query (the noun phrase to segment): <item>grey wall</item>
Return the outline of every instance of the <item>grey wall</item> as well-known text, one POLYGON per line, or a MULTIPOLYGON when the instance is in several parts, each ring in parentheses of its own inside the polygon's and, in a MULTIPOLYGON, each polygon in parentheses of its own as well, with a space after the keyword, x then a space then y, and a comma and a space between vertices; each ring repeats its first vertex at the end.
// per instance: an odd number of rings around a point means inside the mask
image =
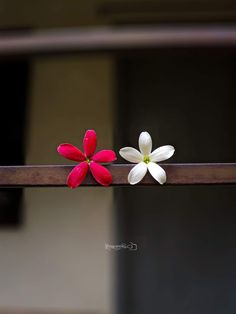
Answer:
MULTIPOLYGON (((105 251, 105 243, 112 242, 112 189, 100 188, 80 188, 72 191, 68 188, 48 189, 25 189, 23 226, 18 230, 0 230, 0 311, 4 309, 21 311, 37 309, 48 310, 69 310, 86 311, 93 313, 112 313, 112 291, 113 287, 112 272, 112 255, 105 251)), ((55 150, 61 142, 70 142, 81 147, 84 132, 88 128, 93 128, 97 131, 98 139, 98 148, 112 148, 112 116, 111 112, 112 92, 112 84, 111 61, 107 58, 86 57, 76 58, 35 59, 32 65, 32 74, 30 82, 30 89, 27 136, 26 164, 74 164, 60 157, 55 150)))
MULTIPOLYGON (((119 311, 125 314, 158 313, 166 314, 189 313, 200 314, 219 313, 234 314, 236 310, 235 264, 236 260, 236 191, 234 186, 188 186, 172 187, 159 186, 151 188, 133 187, 116 191, 118 226, 122 226, 117 235, 120 241, 138 243, 138 252, 125 251, 118 255, 119 271, 118 276, 119 286, 118 301, 119 311)), ((176 155, 168 162, 235 162, 236 148, 234 144, 236 135, 234 122, 235 112, 235 60, 233 52, 216 50, 165 50, 145 56, 122 58, 118 64, 120 85, 119 94, 121 107, 118 108, 118 125, 125 126, 116 135, 117 146, 138 146, 138 134, 144 130, 150 132, 153 138, 153 148, 170 143, 176 147, 176 155)))

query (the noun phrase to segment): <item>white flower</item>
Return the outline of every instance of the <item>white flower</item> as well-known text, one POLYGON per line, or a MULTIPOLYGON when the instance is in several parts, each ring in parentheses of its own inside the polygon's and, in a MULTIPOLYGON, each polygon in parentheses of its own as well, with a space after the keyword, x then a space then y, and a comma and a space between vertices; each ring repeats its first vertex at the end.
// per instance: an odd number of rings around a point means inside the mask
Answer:
POLYGON ((150 134, 147 132, 142 132, 139 137, 139 145, 140 153, 137 149, 130 147, 125 147, 119 150, 119 154, 126 160, 132 163, 137 163, 137 165, 132 168, 128 176, 128 180, 131 185, 134 185, 141 181, 147 172, 148 170, 153 178, 161 184, 166 183, 166 174, 163 168, 156 164, 156 162, 160 162, 165 160, 169 158, 173 155, 175 150, 173 146, 169 145, 162 146, 156 149, 152 153, 152 140, 150 134))

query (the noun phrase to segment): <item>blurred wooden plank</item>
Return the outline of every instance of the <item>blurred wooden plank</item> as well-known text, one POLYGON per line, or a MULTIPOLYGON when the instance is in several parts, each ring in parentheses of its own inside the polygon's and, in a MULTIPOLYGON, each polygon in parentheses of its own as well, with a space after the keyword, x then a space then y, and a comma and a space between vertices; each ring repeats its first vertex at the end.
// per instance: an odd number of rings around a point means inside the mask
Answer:
POLYGON ((185 27, 177 26, 173 27, 169 26, 155 26, 151 27, 111 27, 104 28, 100 27, 94 28, 44 30, 28 33, 5 35, 0 35, 0 57, 23 55, 68 53, 75 52, 102 52, 138 49, 153 49, 165 47, 194 47, 196 46, 209 47, 221 46, 236 47, 236 26, 195 26, 185 27))
MULTIPOLYGON (((44 165, 40 166, 0 166, 0 187, 51 187, 59 187, 66 186, 66 177, 74 166, 57 165, 53 166, 44 165)), ((199 184, 236 184, 236 163, 230 164, 160 164, 167 171, 167 185, 183 185, 188 184, 192 185, 199 184)), ((125 186, 129 185, 127 179, 128 173, 134 165, 132 164, 115 164, 107 166, 113 176, 113 186, 125 186)), ((140 184, 141 185, 159 185, 148 173, 140 184)), ((82 186, 99 186, 89 173, 82 186)))

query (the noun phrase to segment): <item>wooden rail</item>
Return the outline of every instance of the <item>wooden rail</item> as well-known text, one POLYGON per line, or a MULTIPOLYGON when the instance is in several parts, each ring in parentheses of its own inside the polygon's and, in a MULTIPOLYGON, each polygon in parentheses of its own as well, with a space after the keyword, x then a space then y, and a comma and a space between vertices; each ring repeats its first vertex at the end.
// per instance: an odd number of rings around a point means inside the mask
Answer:
POLYGON ((185 27, 177 26, 173 27, 161 26, 151 27, 105 27, 70 29, 44 30, 22 33, 13 34, 9 35, 5 34, 0 36, 0 57, 7 56, 57 53, 86 52, 98 52, 135 49, 153 49, 163 47, 190 47, 201 46, 205 47, 226 46, 236 46, 236 26, 195 26, 185 27))
MULTIPOLYGON (((47 165, 34 165, 30 166, 0 166, 0 187, 35 187, 39 186, 44 187, 61 187, 66 186, 66 178, 68 174, 74 166, 56 165, 49 166, 47 165)), ((208 184, 236 184, 236 163, 232 163, 230 164, 162 164, 162 167, 166 170, 167 176, 167 180, 166 185, 185 185, 208 184)), ((115 164, 107 166, 113 176, 113 186, 128 186, 127 177, 130 170, 133 166, 132 164, 115 164)), ((148 173, 139 185, 159 185, 148 173)), ((82 184, 85 186, 96 186, 98 185, 92 177, 90 173, 82 184)))

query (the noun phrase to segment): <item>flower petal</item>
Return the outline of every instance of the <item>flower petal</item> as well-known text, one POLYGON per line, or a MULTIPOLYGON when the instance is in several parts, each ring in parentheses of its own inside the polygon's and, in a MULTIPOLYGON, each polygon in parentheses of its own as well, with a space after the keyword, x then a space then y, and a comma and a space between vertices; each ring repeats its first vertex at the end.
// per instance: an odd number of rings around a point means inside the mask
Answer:
POLYGON ((117 159, 115 152, 111 150, 102 150, 98 152, 92 157, 92 159, 93 161, 98 162, 104 163, 111 162, 117 159))
POLYGON ((147 171, 147 164, 143 162, 141 162, 134 166, 129 173, 128 178, 128 182, 132 185, 134 185, 141 181, 145 175, 147 171))
POLYGON ((112 176, 110 172, 103 166, 92 161, 90 164, 90 168, 93 176, 98 183, 104 186, 107 186, 111 184, 112 182, 112 176))
POLYGON ((159 162, 168 159, 174 154, 175 150, 173 146, 169 145, 165 145, 158 148, 151 153, 149 157, 152 162, 159 162))
POLYGON ((166 174, 163 168, 158 165, 157 164, 153 162, 149 162, 147 165, 149 171, 153 178, 161 184, 165 183, 166 181, 166 174))
POLYGON ((97 138, 96 133, 94 130, 87 130, 84 137, 83 142, 83 144, 84 152, 87 158, 91 157, 94 153, 96 149, 97 142, 97 138))
POLYGON ((119 154, 126 160, 133 163, 138 163, 142 161, 143 160, 143 156, 142 155, 137 149, 130 147, 125 147, 121 149, 120 148, 119 154))
POLYGON ((73 168, 73 169, 70 173, 67 178, 67 185, 72 188, 75 188, 81 184, 85 178, 87 174, 89 168, 88 163, 84 161, 85 162, 81 162, 80 164, 73 168))
POLYGON ((152 140, 150 134, 147 132, 142 132, 139 137, 139 147, 142 154, 147 156, 151 153, 152 147, 152 140))
POLYGON ((57 149, 58 153, 64 157, 70 160, 77 161, 83 161, 85 160, 85 156, 84 156, 83 152, 76 147, 71 144, 66 143, 62 143, 64 144, 59 145, 57 149))

